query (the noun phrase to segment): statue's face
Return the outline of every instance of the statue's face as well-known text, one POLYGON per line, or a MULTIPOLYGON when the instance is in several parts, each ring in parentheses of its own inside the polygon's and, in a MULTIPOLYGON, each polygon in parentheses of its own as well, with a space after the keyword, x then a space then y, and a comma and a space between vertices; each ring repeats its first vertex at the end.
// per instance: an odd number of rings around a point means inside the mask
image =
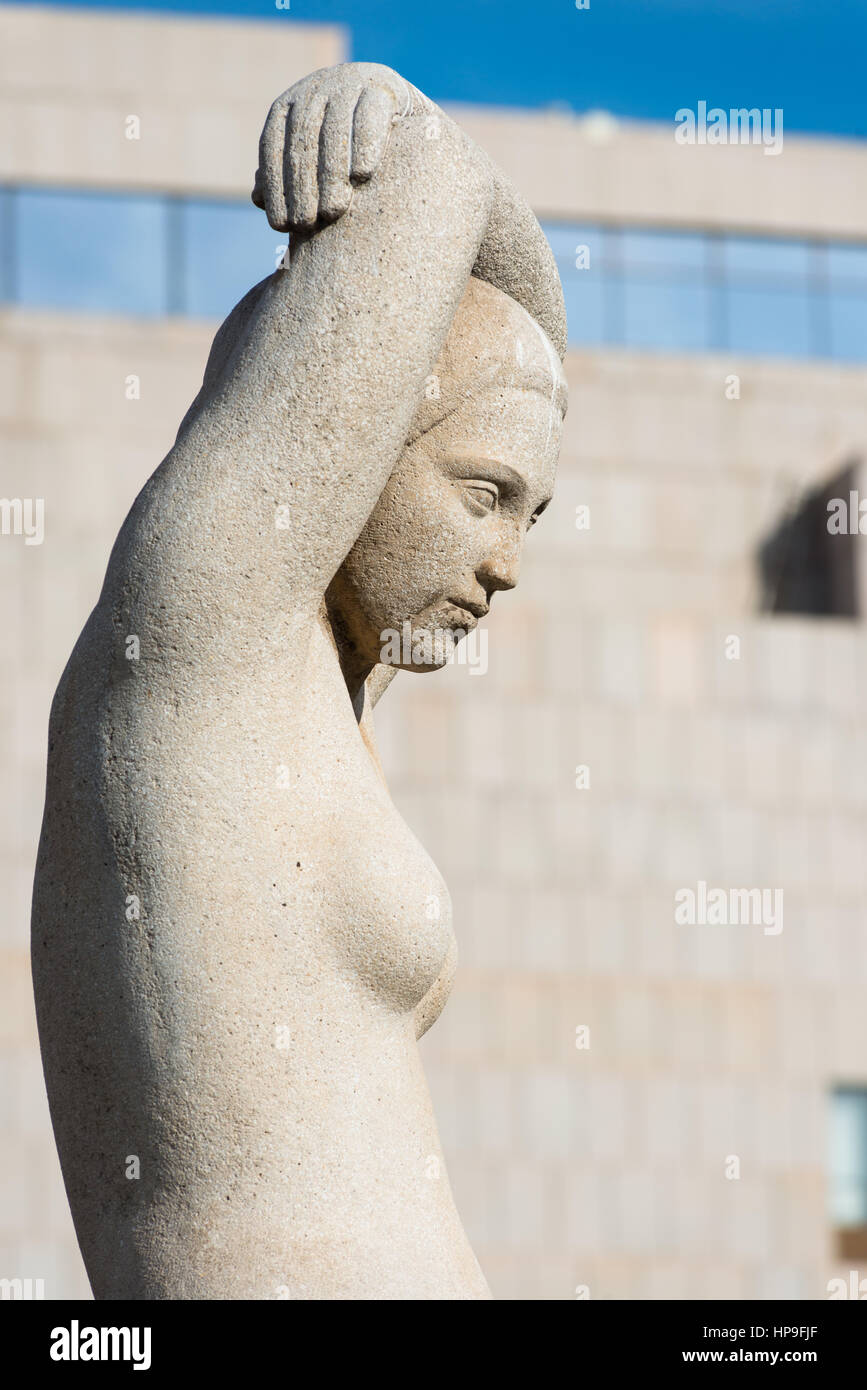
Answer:
POLYGON ((562 410, 552 393, 525 387, 508 386, 480 391, 409 444, 329 591, 329 601, 357 652, 371 663, 383 660, 407 670, 428 671, 444 666, 456 641, 472 629, 488 609, 494 593, 516 586, 526 535, 551 498, 562 429, 562 410), (392 641, 406 633, 408 623, 413 641, 392 641))

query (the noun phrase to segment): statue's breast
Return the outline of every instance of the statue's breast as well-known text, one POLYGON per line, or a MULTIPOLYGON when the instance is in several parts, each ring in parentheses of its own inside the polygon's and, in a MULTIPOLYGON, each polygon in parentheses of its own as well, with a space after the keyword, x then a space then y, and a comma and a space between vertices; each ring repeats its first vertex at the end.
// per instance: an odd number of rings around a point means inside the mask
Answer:
MULTIPOLYGON (((395 807, 352 711, 333 653, 317 626, 309 647, 305 685, 285 747, 292 750, 292 763, 286 770, 286 800, 282 802, 287 852, 284 868, 275 875, 287 912, 304 934, 314 933, 344 977, 355 977, 387 1006, 401 1012, 414 1009, 437 981, 454 946, 450 897, 445 882, 428 853, 395 807)), ((264 822, 273 814, 272 803, 266 797, 264 822)))
POLYGON ((428 854, 392 804, 384 790, 356 788, 351 805, 334 814, 326 841, 331 847, 331 857, 324 863, 311 867, 311 877, 322 878, 322 911, 327 924, 327 934, 342 968, 355 973, 390 1006, 402 1010, 414 1009, 435 983, 442 970, 453 941, 451 903, 446 884, 428 854))

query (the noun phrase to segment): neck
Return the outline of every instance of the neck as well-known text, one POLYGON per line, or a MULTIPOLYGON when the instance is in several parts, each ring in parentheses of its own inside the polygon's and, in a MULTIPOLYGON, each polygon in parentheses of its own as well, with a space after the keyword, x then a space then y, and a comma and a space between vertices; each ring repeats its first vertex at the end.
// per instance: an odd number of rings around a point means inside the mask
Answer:
POLYGON ((362 655, 354 642, 339 612, 326 596, 320 610, 320 619, 337 657, 356 717, 360 721, 364 708, 367 678, 377 663, 362 655))

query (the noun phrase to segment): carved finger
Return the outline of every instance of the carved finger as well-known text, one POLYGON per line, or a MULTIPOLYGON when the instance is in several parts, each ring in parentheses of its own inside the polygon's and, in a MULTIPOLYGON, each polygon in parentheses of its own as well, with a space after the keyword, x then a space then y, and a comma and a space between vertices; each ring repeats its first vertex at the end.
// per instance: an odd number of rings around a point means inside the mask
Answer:
POLYGON ((348 210, 352 195, 350 176, 353 112, 355 104, 355 92, 351 96, 333 95, 329 98, 322 123, 319 140, 318 180, 319 186, 319 217, 326 222, 334 221, 348 210))
POLYGON ((369 179, 382 161, 396 108, 394 97, 384 89, 368 86, 362 93, 355 108, 352 131, 351 177, 353 182, 359 183, 369 179))
POLYGON ((277 231, 289 231, 284 181, 284 150, 288 117, 292 106, 287 92, 272 104, 260 139, 259 162, 252 200, 265 209, 270 225, 277 231))
POLYGON ((309 229, 316 225, 319 204, 318 173, 320 134, 327 99, 317 94, 308 97, 303 103, 294 102, 287 121, 284 157, 284 180, 286 191, 287 217, 290 229, 309 229))

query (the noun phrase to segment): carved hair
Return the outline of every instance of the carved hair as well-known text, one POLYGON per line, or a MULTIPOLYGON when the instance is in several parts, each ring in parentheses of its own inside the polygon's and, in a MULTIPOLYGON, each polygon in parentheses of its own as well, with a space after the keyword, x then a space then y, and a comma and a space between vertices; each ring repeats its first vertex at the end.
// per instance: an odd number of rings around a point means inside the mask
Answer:
POLYGON ((438 362, 425 384, 425 393, 415 413, 407 443, 411 443, 486 390, 514 388, 537 391, 547 396, 563 418, 567 405, 567 384, 558 354, 546 333, 524 308, 503 291, 476 277, 471 278, 455 316, 438 362))

